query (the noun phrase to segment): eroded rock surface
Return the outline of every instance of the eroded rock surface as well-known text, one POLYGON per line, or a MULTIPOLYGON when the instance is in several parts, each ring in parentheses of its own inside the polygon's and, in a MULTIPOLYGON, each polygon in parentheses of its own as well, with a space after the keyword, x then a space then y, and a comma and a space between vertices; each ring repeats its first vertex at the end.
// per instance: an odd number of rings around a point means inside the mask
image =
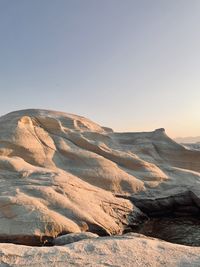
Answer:
MULTIPOLYGON (((28 244, 36 244, 45 242, 54 237, 68 233, 90 231, 100 235, 121 234, 127 226, 134 225, 144 219, 144 215, 125 197, 132 196, 136 198, 152 199, 174 195, 200 187, 200 151, 191 151, 176 143, 168 137, 162 128, 152 132, 134 133, 115 133, 109 128, 101 126, 83 117, 65 113, 42 110, 24 110, 10 113, 0 118, 0 241, 28 244)), ((195 202, 199 201, 198 195, 195 202)))
POLYGON ((89 231, 103 235, 118 234, 123 232, 127 225, 135 224, 143 214, 129 201, 117 198, 112 194, 115 190, 121 191, 120 183, 127 180, 132 185, 133 191, 143 187, 143 183, 122 170, 113 162, 85 148, 81 148, 70 140, 69 136, 76 137, 84 133, 102 136, 106 135, 106 130, 84 118, 72 115, 55 112, 32 110, 11 113, 0 118, 0 235, 0 242, 10 242, 37 245, 49 242, 54 237, 64 234, 76 232, 89 231))

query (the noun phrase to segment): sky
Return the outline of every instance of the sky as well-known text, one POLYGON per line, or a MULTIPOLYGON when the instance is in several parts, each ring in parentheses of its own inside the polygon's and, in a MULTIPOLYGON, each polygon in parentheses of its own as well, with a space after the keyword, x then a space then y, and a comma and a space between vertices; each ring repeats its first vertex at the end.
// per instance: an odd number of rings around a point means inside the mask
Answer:
POLYGON ((101 125, 110 127, 117 131, 151 131, 157 128, 165 128, 167 133, 172 137, 185 136, 200 136, 200 0, 48 0, 0 0, 0 115, 16 110, 31 108, 39 108, 63 111, 87 117, 101 125))

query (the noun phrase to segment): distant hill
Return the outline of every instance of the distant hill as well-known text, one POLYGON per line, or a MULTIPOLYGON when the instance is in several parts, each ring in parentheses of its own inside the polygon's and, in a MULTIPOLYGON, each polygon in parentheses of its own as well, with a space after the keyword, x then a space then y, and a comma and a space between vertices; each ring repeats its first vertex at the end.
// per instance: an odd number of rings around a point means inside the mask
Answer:
POLYGON ((184 147, 185 147, 191 150, 199 150, 200 152, 200 142, 195 142, 197 143, 183 143, 184 147))
POLYGON ((200 136, 196 136, 198 137, 180 137, 173 139, 178 143, 195 143, 200 142, 200 136))

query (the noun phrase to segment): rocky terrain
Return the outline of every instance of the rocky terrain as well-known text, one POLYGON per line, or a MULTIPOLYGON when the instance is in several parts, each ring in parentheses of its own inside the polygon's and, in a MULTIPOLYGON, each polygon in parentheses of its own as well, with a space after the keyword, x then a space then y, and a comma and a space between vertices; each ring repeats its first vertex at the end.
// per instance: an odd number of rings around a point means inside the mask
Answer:
POLYGON ((131 230, 140 223, 145 221, 148 216, 167 212, 192 213, 199 213, 200 203, 200 151, 189 149, 175 142, 167 136, 164 129, 158 129, 152 132, 130 133, 115 133, 109 128, 103 127, 83 117, 60 112, 33 109, 13 112, 0 118, 0 243, 0 258, 1 266, 85 266, 122 266, 124 261, 128 261, 126 266, 189 266, 200 266, 199 256, 200 248, 193 248, 177 245, 135 234, 124 235, 120 237, 101 237, 81 241, 63 246, 53 246, 57 237, 72 233, 90 232, 102 236, 120 235, 131 230), (54 247, 33 247, 33 246, 49 245, 54 247), (4 243, 14 243, 18 245, 4 243))

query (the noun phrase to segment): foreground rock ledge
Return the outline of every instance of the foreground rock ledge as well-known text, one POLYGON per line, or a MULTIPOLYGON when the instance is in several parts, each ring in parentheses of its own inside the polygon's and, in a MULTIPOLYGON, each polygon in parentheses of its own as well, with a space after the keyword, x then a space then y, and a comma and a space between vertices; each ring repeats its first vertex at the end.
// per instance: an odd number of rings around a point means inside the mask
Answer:
POLYGON ((176 267, 174 266, 184 267, 188 266, 193 267, 200 267, 200 248, 194 247, 190 247, 173 244, 156 239, 137 234, 127 234, 127 235, 111 237, 106 237, 84 240, 63 246, 47 247, 30 247, 21 245, 7 244, 0 244, 0 266, 41 266, 57 266, 55 267, 64 266, 124 266, 137 267, 141 266, 158 267, 164 266, 169 267, 176 267))

